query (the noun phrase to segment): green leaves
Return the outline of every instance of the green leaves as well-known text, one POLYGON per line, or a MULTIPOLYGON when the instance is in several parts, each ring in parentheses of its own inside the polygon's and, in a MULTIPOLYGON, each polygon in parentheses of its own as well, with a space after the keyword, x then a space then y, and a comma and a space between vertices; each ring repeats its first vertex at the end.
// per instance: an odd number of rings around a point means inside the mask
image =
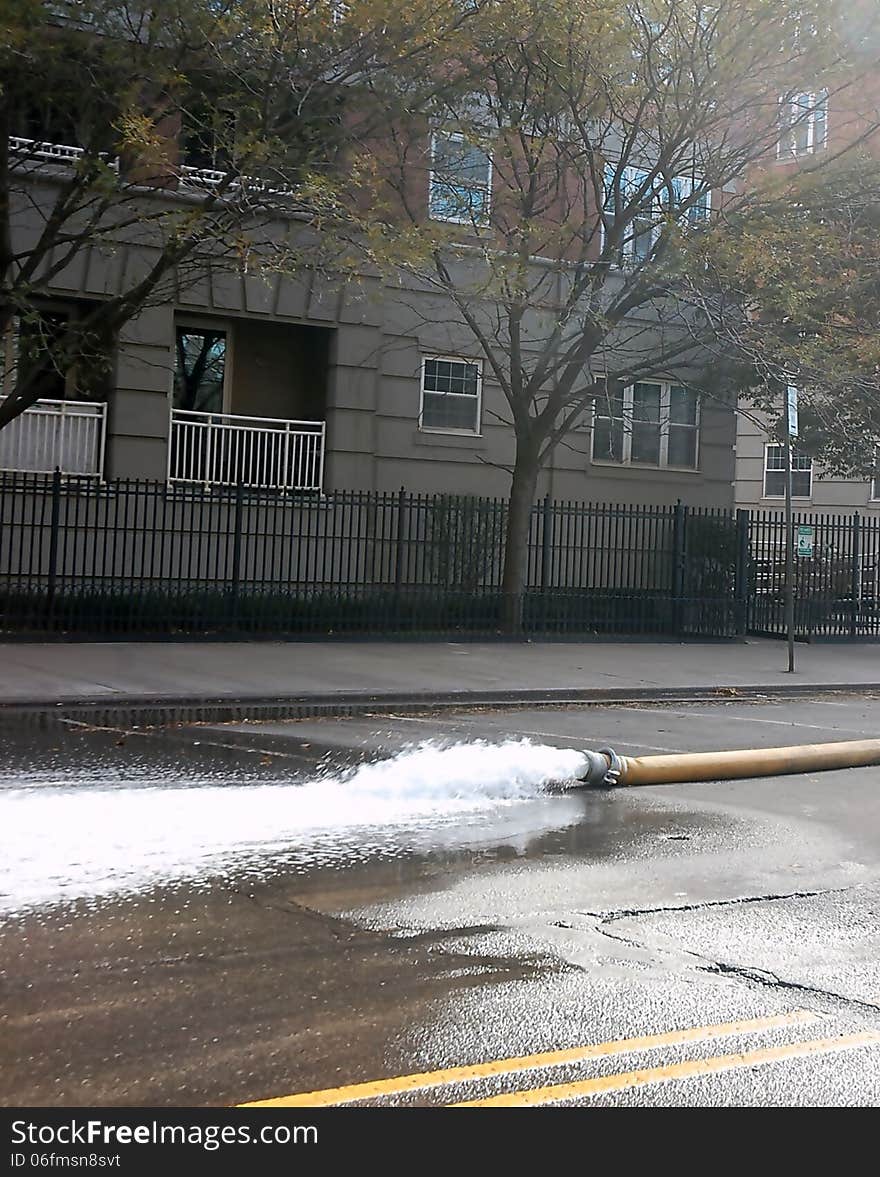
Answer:
POLYGON ((854 153, 834 165, 757 188, 750 200, 713 230, 708 243, 708 260, 716 283, 746 314, 718 319, 719 336, 746 363, 743 393, 759 406, 779 403, 773 385, 791 376, 800 387, 805 425, 804 446, 834 472, 867 475, 873 470, 873 447, 880 439, 880 238, 878 234, 880 166, 871 156, 854 153))

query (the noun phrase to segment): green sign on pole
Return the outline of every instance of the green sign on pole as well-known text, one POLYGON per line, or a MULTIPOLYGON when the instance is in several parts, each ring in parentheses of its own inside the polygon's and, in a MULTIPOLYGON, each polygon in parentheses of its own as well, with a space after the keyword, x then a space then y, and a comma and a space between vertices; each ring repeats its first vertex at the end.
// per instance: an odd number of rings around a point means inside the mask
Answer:
POLYGON ((807 525, 799 525, 797 529, 796 546, 796 550, 798 558, 812 558, 814 553, 814 527, 807 525))

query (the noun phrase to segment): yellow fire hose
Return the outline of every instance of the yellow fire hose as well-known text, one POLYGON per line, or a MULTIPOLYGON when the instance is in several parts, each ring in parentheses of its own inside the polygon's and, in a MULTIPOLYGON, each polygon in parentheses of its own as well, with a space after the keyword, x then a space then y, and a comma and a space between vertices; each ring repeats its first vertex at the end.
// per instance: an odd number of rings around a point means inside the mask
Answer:
POLYGON ((609 748, 585 752, 587 766, 585 774, 579 778, 584 785, 596 787, 633 786, 735 779, 809 772, 880 764, 880 739, 761 749, 752 749, 630 757, 619 755, 609 748))

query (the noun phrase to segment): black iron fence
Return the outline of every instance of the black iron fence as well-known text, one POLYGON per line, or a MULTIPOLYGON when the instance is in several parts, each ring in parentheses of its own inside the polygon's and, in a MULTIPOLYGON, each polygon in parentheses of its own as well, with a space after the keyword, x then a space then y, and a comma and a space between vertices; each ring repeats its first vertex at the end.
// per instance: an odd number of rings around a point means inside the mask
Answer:
MULTIPOLYGON (((285 495, 243 488, 183 487, 156 482, 0 475, 0 627, 5 633, 387 635, 486 636, 502 632, 511 612, 500 590, 507 505, 502 499, 372 492, 285 495)), ((526 588, 516 610, 524 634, 731 637, 749 632, 782 633, 783 522, 780 515, 675 507, 579 503, 545 500, 534 507, 530 528, 526 588)), ((816 555, 798 563, 800 636, 877 634, 876 571, 880 555, 877 521, 823 517, 816 529, 816 555)))
MULTIPOLYGON (((804 552, 796 557, 794 571, 796 636, 806 640, 880 637, 880 519, 872 515, 795 512, 794 528, 809 530, 804 552)), ((784 598, 785 594, 785 521, 783 511, 749 513, 749 632, 777 637, 785 636, 784 598)))

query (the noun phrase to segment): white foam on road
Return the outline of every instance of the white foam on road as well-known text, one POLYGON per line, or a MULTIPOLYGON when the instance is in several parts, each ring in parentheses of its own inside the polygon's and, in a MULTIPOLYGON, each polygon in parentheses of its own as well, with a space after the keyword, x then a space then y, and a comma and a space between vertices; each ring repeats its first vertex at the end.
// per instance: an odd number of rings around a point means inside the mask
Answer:
POLYGON ((584 764, 582 753, 518 740, 496 744, 480 741, 443 747, 428 741, 385 760, 298 784, 202 785, 188 787, 166 781, 129 787, 121 780, 113 786, 53 786, 43 773, 38 785, 0 790, 0 909, 12 913, 48 904, 140 892, 159 884, 241 874, 265 874, 283 865, 294 870, 363 860, 375 856, 487 840, 514 844, 575 821, 579 810, 573 798, 546 796, 548 784, 573 780, 584 764))

